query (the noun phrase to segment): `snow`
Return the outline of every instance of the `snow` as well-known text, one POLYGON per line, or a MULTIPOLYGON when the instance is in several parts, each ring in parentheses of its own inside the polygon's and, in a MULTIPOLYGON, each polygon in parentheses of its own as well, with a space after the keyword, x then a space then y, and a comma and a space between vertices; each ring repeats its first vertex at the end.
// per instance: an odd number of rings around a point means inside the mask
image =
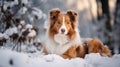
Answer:
POLYGON ((4 10, 7 10, 7 8, 9 5, 6 1, 4 7, 3 5, 4 10))
POLYGON ((36 42, 41 42, 41 40, 40 39, 36 39, 36 42))
POLYGON ((31 30, 29 34, 28 33, 28 37, 32 37, 36 36, 36 34, 35 30, 31 30))
POLYGON ((18 28, 19 30, 22 29, 22 25, 18 25, 18 28))
POLYGON ((21 0, 21 3, 28 4, 29 3, 28 0, 21 0))
POLYGON ((25 53, 21 53, 9 50, 10 49, 0 48, 0 60, 3 60, 1 61, 0 62, 0 67, 119 67, 120 65, 120 55, 115 55, 112 57, 111 58, 105 57, 100 56, 98 53, 94 53, 88 54, 86 55, 85 59, 79 58, 75 58, 68 60, 70 59, 64 59, 58 55, 53 54, 45 55, 39 55, 39 52, 38 55, 40 56, 34 56, 34 52, 33 54, 31 53, 32 54, 25 53))
POLYGON ((35 18, 30 15, 28 15, 29 19, 30 22, 33 23, 34 19, 35 18))
POLYGON ((18 4, 18 0, 14 0, 14 4, 17 5, 18 4))
POLYGON ((5 34, 9 36, 10 36, 15 33, 18 33, 17 28, 18 27, 15 27, 7 29, 4 33, 5 34))
POLYGON ((23 19, 22 21, 21 19, 20 24, 25 25, 25 21, 23 19))
POLYGON ((0 50, 1 55, 0 56, 1 57, 0 60, 3 60, 1 61, 0 62, 0 67, 23 67, 21 66, 26 64, 26 60, 28 59, 28 56, 24 54, 23 53, 21 57, 21 53, 18 53, 7 50, 3 51, 5 50, 0 50), (10 64, 10 60, 11 60, 13 64, 10 64), (24 60, 23 61, 23 59, 24 59, 24 60))
POLYGON ((89 63, 94 65, 96 67, 119 67, 120 65, 120 57, 119 59, 120 55, 115 55, 111 58, 105 57, 101 57, 99 53, 95 54, 94 53, 87 55, 85 58, 85 60, 89 62, 89 63), (116 59, 116 57, 117 57, 117 58, 116 59))
POLYGON ((8 7, 13 7, 14 5, 18 5, 18 0, 13 0, 15 1, 8 1, 10 2, 4 1, 4 5, 5 4, 3 8, 4 8, 5 11, 7 8, 8 7))
POLYGON ((21 8, 18 12, 18 14, 21 14, 22 15, 26 13, 27 12, 27 8, 25 6, 21 8))
POLYGON ((32 14, 38 17, 38 19, 41 19, 43 15, 43 13, 40 9, 33 7, 32 10, 33 8, 32 14))
POLYGON ((4 39, 9 39, 9 36, 3 33, 0 33, 0 39, 6 38, 4 39))
POLYGON ((23 26, 25 25, 25 21, 23 20, 21 20, 20 23, 21 25, 18 25, 18 29, 22 29, 22 25, 23 26))
POLYGON ((26 27, 27 28, 31 29, 32 28, 34 27, 30 24, 27 24, 26 27))
POLYGON ((9 39, 9 36, 5 34, 4 33, 4 38, 7 39, 9 39))
POLYGON ((0 38, 3 38, 4 37, 3 33, 0 33, 0 38))
POLYGON ((17 28, 18 27, 13 27, 12 30, 14 33, 18 33, 17 28))

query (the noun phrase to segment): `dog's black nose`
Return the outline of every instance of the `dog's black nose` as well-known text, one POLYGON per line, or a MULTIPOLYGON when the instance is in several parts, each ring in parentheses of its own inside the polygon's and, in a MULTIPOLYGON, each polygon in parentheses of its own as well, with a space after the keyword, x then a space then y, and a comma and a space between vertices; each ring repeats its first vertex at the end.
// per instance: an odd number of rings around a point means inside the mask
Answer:
POLYGON ((61 29, 61 32, 64 33, 65 31, 65 29, 61 29))

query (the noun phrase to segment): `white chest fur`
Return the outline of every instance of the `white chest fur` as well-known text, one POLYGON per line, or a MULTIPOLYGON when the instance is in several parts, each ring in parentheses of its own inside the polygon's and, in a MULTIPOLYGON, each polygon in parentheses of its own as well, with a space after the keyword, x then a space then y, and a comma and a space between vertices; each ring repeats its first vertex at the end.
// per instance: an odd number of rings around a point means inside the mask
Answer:
POLYGON ((69 43, 68 38, 66 35, 62 34, 57 34, 53 36, 55 37, 54 38, 55 42, 59 44, 60 45, 66 44, 68 41, 69 43))
POLYGON ((78 32, 77 30, 77 34, 75 35, 77 35, 74 40, 70 41, 71 42, 63 43, 64 44, 60 43, 62 44, 57 43, 53 40, 51 40, 47 35, 43 43, 47 51, 47 53, 52 54, 56 54, 61 55, 62 54, 70 48, 71 46, 76 45, 81 45, 81 40, 78 32))

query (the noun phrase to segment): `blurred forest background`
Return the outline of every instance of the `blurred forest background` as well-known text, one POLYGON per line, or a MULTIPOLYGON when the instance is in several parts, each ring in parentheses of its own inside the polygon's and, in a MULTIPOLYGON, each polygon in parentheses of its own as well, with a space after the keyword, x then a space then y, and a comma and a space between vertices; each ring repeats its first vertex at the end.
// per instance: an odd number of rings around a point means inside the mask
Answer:
POLYGON ((43 38, 44 33, 43 29, 47 27, 45 23, 49 22, 48 21, 48 16, 49 10, 51 10, 53 8, 60 8, 63 12, 67 10, 72 9, 78 11, 79 15, 79 24, 80 34, 82 38, 99 38, 105 44, 109 46, 112 51, 112 52, 117 54, 120 53, 120 0, 0 0, 0 38, 0 43, 1 45, 6 43, 6 40, 11 39, 13 40, 11 41, 17 40, 17 42, 21 42, 20 37, 22 38, 23 33, 23 32, 21 32, 21 27, 24 27, 24 24, 29 24, 28 26, 32 25, 35 28, 31 28, 31 30, 37 30, 39 31, 36 37, 36 39, 43 38), (3 36, 4 33, 8 34, 7 33, 6 31, 11 28, 13 28, 16 27, 18 31, 16 32, 12 32, 11 35, 9 34, 8 38, 3 36), (16 34, 16 33, 20 35, 16 35, 16 37, 12 36, 12 34, 16 34))

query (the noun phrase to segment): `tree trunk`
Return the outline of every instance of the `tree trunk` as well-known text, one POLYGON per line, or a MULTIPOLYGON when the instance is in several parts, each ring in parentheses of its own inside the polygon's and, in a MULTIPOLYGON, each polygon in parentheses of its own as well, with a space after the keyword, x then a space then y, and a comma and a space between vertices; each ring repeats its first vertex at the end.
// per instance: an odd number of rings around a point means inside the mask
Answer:
POLYGON ((114 23, 115 22, 113 30, 114 37, 113 35, 114 41, 114 46, 113 50, 114 48, 114 53, 120 53, 120 44, 119 46, 120 42, 120 0, 117 0, 116 4, 115 15, 114 14, 115 18, 114 21, 115 19, 114 23))

